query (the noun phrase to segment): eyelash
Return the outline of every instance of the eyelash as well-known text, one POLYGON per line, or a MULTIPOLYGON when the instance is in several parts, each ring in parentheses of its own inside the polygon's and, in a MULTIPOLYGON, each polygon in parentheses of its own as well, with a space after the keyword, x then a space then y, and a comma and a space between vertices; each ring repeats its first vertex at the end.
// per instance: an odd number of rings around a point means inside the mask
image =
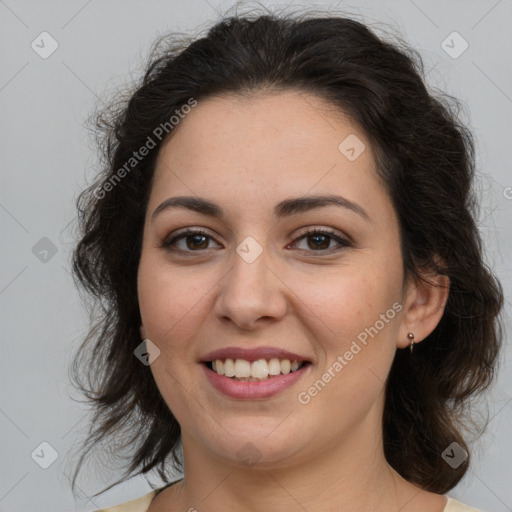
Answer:
MULTIPOLYGON (((321 255, 328 255, 348 247, 353 247, 352 243, 336 234, 334 231, 327 229, 310 228, 294 240, 298 241, 313 235, 324 235, 334 240, 340 244, 337 248, 316 251, 312 250, 298 249, 302 251, 317 253, 321 253, 321 255)), ((177 241, 187 237, 200 235, 211 239, 218 243, 215 239, 204 230, 200 229, 191 229, 189 228, 170 239, 165 240, 161 245, 161 247, 171 252, 191 255, 195 253, 209 250, 207 249, 201 249, 196 251, 176 249, 172 247, 177 241)))

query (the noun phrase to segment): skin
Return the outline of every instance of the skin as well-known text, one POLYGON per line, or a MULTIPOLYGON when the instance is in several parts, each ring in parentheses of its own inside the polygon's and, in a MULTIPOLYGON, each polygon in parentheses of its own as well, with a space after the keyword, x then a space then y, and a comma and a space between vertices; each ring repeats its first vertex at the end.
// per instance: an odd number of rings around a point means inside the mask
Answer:
POLYGON ((427 492, 403 480, 385 461, 381 432, 385 384, 396 349, 409 349, 408 332, 413 332, 417 343, 429 335, 441 319, 449 290, 448 277, 432 277, 442 287, 406 281, 403 274, 397 216, 375 168, 374 158, 366 135, 344 115, 316 96, 291 91, 275 93, 257 93, 245 98, 229 95, 200 100, 160 149, 146 217, 138 279, 142 337, 148 337, 162 351, 150 367, 163 398, 181 426, 186 478, 158 495, 150 505, 149 512, 197 509, 201 511, 338 511, 342 502, 344 512, 368 511, 441 512, 446 504, 446 497, 427 492), (312 362, 309 372, 294 385, 271 398, 256 400, 234 400, 221 394, 210 385, 198 360, 211 350, 233 345, 242 347, 275 346, 303 355, 312 362), (403 307, 306 406, 298 401, 297 393, 308 390, 350 347, 358 334, 374 324, 397 302, 403 307), (339 194, 365 209, 371 221, 347 208, 328 206, 276 220, 271 210, 280 200, 318 194, 339 194), (163 200, 178 195, 200 196, 219 204, 227 215, 222 221, 182 208, 167 209, 151 220, 152 213, 163 200), (191 256, 174 254, 160 244, 185 227, 204 228, 212 238, 176 241, 176 245, 191 256), (300 238, 307 228, 330 229, 354 242, 353 247, 342 247, 333 239, 322 239, 318 249, 312 237, 300 238), (351 133, 366 144, 366 150, 352 162, 337 147, 351 133), (259 258, 248 264, 235 250, 250 235, 263 248, 259 258), (253 443, 261 457, 255 465, 246 465, 236 453, 247 443, 253 443))

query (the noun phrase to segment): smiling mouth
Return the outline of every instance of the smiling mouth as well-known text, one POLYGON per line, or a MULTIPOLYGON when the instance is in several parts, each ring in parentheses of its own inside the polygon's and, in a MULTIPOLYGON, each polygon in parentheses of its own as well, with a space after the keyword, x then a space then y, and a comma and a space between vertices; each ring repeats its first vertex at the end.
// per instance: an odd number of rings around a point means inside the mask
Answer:
POLYGON ((207 361, 203 363, 212 371, 219 375, 238 381, 263 381, 296 372, 305 366, 312 364, 308 361, 299 361, 295 360, 271 358, 272 359, 261 359, 254 361, 250 361, 242 359, 218 359, 211 361, 207 361))

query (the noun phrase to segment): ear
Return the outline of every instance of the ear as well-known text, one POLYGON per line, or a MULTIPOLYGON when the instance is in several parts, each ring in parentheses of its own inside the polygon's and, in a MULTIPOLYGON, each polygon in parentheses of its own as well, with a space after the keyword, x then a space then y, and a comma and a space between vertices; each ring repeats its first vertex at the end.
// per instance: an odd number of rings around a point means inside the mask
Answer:
POLYGON ((141 338, 144 340, 146 339, 146 331, 144 326, 142 325, 141 324, 140 329, 141 338))
POLYGON ((421 278, 407 283, 406 296, 404 303, 402 322, 399 331, 397 344, 399 348, 407 348, 410 344, 408 337, 409 332, 414 333, 414 342, 417 343, 423 340, 436 328, 444 313, 446 303, 448 299, 450 286, 450 280, 448 276, 438 274, 433 272, 424 271, 421 278))

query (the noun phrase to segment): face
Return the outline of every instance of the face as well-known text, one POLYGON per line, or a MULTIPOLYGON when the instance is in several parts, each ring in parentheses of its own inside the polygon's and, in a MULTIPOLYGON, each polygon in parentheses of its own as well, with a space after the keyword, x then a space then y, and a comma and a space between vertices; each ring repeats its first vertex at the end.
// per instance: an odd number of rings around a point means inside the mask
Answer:
POLYGON ((365 134, 339 111, 313 95, 284 92, 271 95, 258 94, 248 98, 225 96, 200 101, 182 121, 160 150, 146 216, 138 278, 139 305, 145 334, 161 352, 150 366, 158 388, 181 427, 185 455, 192 445, 203 457, 241 465, 243 450, 252 450, 261 467, 277 467, 312 459, 320 453, 331 453, 346 441, 379 433, 385 381, 396 350, 401 327, 404 293, 398 222, 393 207, 375 168, 373 153, 365 134), (213 376, 204 361, 211 352, 229 347, 236 359, 235 349, 256 349, 253 359, 271 359, 272 352, 258 352, 262 347, 291 352, 307 362, 294 377, 272 377, 286 382, 277 392, 263 393, 256 391, 252 398, 233 396, 233 379, 228 380, 228 395, 211 382, 227 381, 228 377, 213 376), (220 214, 175 205, 157 209, 165 200, 185 195, 215 203, 220 214), (339 203, 301 202, 277 207, 281 202, 314 196, 337 196, 339 203), (197 233, 182 235, 188 229, 197 233))

